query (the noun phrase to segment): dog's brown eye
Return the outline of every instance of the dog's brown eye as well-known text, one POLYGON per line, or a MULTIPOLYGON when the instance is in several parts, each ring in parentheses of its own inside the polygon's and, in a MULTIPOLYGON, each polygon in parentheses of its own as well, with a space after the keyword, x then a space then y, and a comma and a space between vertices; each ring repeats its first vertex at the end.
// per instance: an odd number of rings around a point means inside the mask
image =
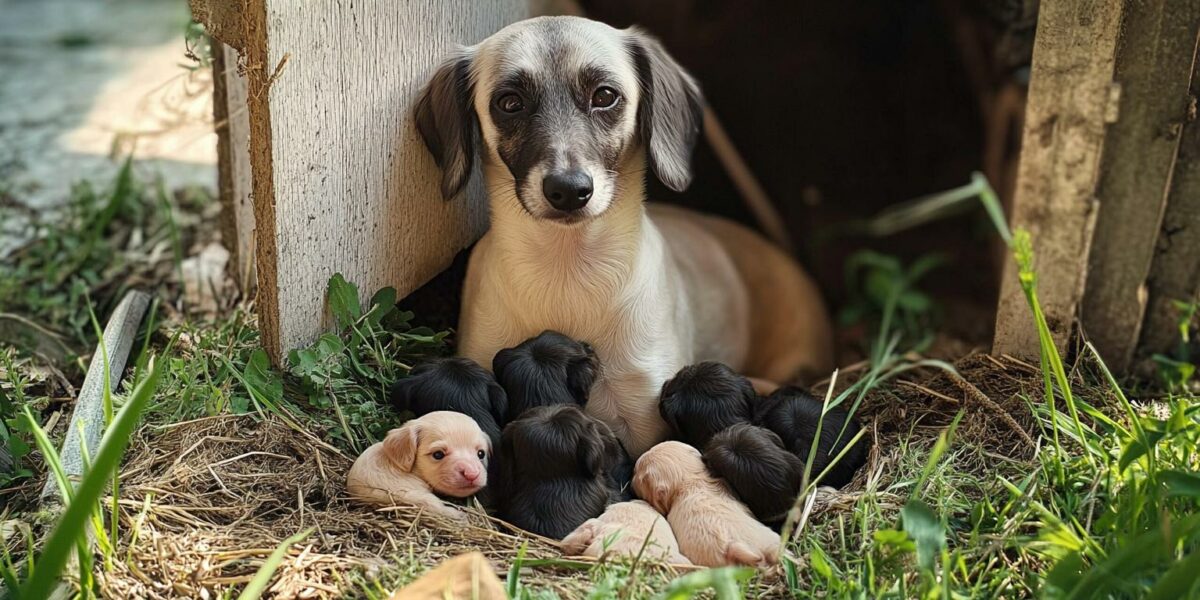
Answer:
POLYGON ((445 453, 441 451, 435 451, 432 455, 432 456, 435 460, 439 460, 439 461, 445 458, 445 453))
POLYGON ((523 100, 517 94, 508 94, 501 97, 496 103, 498 108, 503 112, 511 114, 522 111, 525 107, 523 100))
POLYGON ((601 87, 595 91, 591 99, 592 107, 597 108, 611 108, 617 101, 618 95, 614 89, 607 87, 601 87))
POLYGON ((479 450, 477 453, 478 458, 482 460, 486 458, 486 452, 483 450, 479 450))

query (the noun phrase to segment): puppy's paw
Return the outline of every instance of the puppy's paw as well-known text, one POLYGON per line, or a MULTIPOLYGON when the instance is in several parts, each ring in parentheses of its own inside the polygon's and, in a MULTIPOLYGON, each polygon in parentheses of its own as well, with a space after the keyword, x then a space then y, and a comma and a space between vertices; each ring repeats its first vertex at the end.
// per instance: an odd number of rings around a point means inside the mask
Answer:
POLYGON ((561 545, 564 555, 571 556, 578 556, 583 554, 586 550, 595 540, 599 523, 598 519, 592 518, 580 525, 576 530, 569 534, 561 541, 561 545))
POLYGON ((766 558, 759 552, 755 550, 743 542, 733 542, 727 548, 725 554, 725 559, 727 564, 743 566, 758 566, 767 564, 766 558))

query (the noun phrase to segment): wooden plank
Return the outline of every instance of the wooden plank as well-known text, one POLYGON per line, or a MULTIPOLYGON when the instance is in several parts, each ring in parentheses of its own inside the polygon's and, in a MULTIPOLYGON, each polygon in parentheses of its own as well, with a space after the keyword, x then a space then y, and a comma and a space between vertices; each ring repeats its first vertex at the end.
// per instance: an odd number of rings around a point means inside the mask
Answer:
MULTIPOLYGON (((1030 230, 1035 251, 1040 301, 1058 348, 1064 350, 1084 288, 1088 253, 1095 216, 1095 193, 1106 126, 1115 116, 1112 80, 1121 20, 1126 3, 1091 0, 1064 0, 1042 3, 1035 42, 1021 157, 1011 219, 1014 226, 1030 230)), ((1039 343, 1029 309, 1018 282, 1016 265, 1007 261, 997 310, 994 352, 1028 358, 1037 357, 1039 343)))
POLYGON ((255 228, 252 195, 252 178, 249 156, 249 112, 247 106, 247 79, 239 70, 238 52, 230 46, 218 42, 214 54, 214 112, 218 142, 218 165, 219 199, 222 206, 221 222, 223 242, 233 259, 230 263, 231 273, 244 295, 250 295, 254 282, 254 238, 255 228))
MULTIPOLYGON (((115 391, 121 379, 142 319, 150 304, 151 295, 137 290, 131 290, 124 297, 110 316, 90 363, 73 410, 67 433, 60 451, 60 459, 66 476, 73 480, 84 474, 84 457, 97 454, 105 426, 103 397, 105 385, 105 354, 108 362, 109 391, 115 391)), ((52 477, 48 477, 42 492, 42 502, 58 502, 61 498, 57 481, 52 477)))
MULTIPOLYGON (((1147 283, 1149 303, 1140 343, 1140 355, 1147 358, 1154 353, 1170 352, 1179 341, 1179 334, 1175 325, 1179 315, 1172 305, 1175 300, 1192 300, 1200 296, 1200 123, 1197 119, 1197 103, 1200 98, 1200 68, 1194 68, 1192 76, 1189 107, 1182 129, 1181 141, 1169 192, 1167 209, 1159 233, 1156 253, 1147 283)), ((1193 65, 1200 65, 1200 47, 1194 53, 1193 65)))
POLYGON ((1115 80, 1121 89, 1117 121, 1107 129, 1097 191, 1100 207, 1088 262, 1088 280, 1080 315, 1084 331, 1113 371, 1127 370, 1137 344, 1148 299, 1146 284, 1160 231, 1181 136, 1191 102, 1189 91, 1200 21, 1200 4, 1192 0, 1147 0, 1131 7, 1126 13, 1117 52, 1115 80))
POLYGON ((431 0, 392 2, 253 0, 245 12, 255 221, 257 228, 258 309, 265 346, 277 362, 287 350, 310 342, 333 323, 324 301, 327 280, 340 271, 366 295, 380 287, 395 286, 403 296, 446 268, 457 252, 478 238, 487 226, 487 208, 481 179, 477 172, 463 197, 446 203, 439 194, 440 175, 415 128, 411 112, 420 90, 456 44, 472 44, 528 14, 527 0, 499 0, 483 3, 466 0, 431 0))

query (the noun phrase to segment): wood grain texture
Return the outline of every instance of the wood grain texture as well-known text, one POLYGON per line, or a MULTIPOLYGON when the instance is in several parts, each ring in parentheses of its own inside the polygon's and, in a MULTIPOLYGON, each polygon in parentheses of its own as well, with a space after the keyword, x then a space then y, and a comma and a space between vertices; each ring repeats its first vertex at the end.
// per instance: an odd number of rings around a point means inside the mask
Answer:
POLYGON ((416 98, 433 71, 455 45, 476 43, 505 25, 528 15, 525 0, 426 0, 403 2, 331 0, 313 1, 261 0, 261 14, 252 9, 247 35, 250 52, 251 162, 254 168, 255 216, 258 228, 259 309, 266 346, 277 361, 287 350, 310 342, 333 323, 325 302, 326 281, 337 271, 358 285, 365 298, 377 288, 394 285, 402 296, 430 279, 487 228, 487 208, 478 172, 461 198, 445 203, 438 192, 439 173, 416 131, 411 114, 416 98))
POLYGON ((214 53, 214 111, 218 140, 218 179, 219 199, 222 206, 222 236, 224 245, 231 252, 230 273, 244 294, 250 294, 254 284, 254 237, 255 227, 252 197, 252 178, 249 159, 250 127, 247 99, 248 83, 245 76, 240 73, 238 53, 232 47, 219 43, 214 53))
MULTIPOLYGON (((1197 104, 1200 97, 1200 68, 1196 68, 1192 75, 1189 108, 1182 128, 1181 141, 1168 197, 1168 203, 1159 234, 1156 252, 1148 281, 1149 301, 1140 343, 1140 355, 1144 358, 1156 353, 1170 352, 1179 341, 1179 334, 1175 324, 1180 315, 1173 305, 1174 300, 1188 301, 1200 297, 1200 123, 1197 104)), ((1200 67, 1200 48, 1194 52, 1194 65, 1200 67)))
POLYGON ((1126 371, 1137 345, 1148 299, 1147 283, 1167 201, 1183 128, 1192 101, 1189 90, 1200 27, 1200 3, 1190 0, 1146 0, 1127 10, 1117 53, 1115 79, 1121 89, 1117 120, 1107 128, 1097 192, 1100 204, 1088 265, 1088 280, 1080 315, 1083 328, 1111 370, 1126 371))
MULTIPOLYGON (((1089 248, 1095 217, 1095 193, 1107 123, 1114 119, 1115 96, 1112 81, 1121 20, 1126 3, 1095 0, 1063 0, 1042 3, 1037 29, 1018 177, 1011 220, 1015 227, 1030 230, 1036 256, 1040 301, 1059 350, 1065 348, 1084 287, 1089 248)), ((997 311, 994 351, 1026 358, 1036 357, 1039 345, 1031 314, 1018 282, 1016 265, 1007 261, 997 311)))

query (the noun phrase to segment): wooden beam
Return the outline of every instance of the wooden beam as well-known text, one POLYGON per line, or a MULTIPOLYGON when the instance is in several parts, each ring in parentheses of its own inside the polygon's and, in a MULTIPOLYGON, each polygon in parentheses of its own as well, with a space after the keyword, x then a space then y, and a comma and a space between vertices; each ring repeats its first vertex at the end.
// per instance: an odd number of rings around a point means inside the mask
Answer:
MULTIPOLYGON (((1012 218, 1013 226, 1030 230, 1036 254, 1040 301, 1058 348, 1065 348, 1083 292, 1096 206, 1095 193, 1107 123, 1114 121, 1117 93, 1112 81, 1120 29, 1126 2, 1098 2, 1094 0, 1062 0, 1042 3, 1036 34, 1022 147, 1012 218)), ((1025 358, 1037 357, 1039 345, 1030 311, 1019 285, 1014 262, 1006 263, 997 315, 994 351, 1025 358)))
POLYGON ((232 277, 244 295, 249 295, 254 285, 254 217, 251 191, 252 185, 249 156, 249 113, 247 105, 247 79, 239 71, 239 56, 234 48, 217 41, 214 44, 214 120, 218 138, 218 195, 222 208, 221 217, 222 241, 231 254, 230 269, 232 277))
POLYGON ((1200 296, 1200 121, 1197 116, 1200 93, 1200 45, 1193 52, 1193 68, 1188 109, 1185 123, 1180 123, 1182 130, 1180 145, 1168 197, 1168 203, 1159 233, 1156 252, 1148 280, 1148 307, 1140 343, 1140 355, 1147 358, 1154 353, 1167 353, 1180 341, 1176 324, 1179 314, 1172 304, 1174 300, 1190 301, 1200 296))
POLYGON ((243 17, 250 131, 249 161, 252 168, 259 320, 265 348, 278 363, 289 349, 309 343, 333 324, 324 299, 328 279, 339 271, 366 295, 381 287, 394 286, 404 296, 448 266, 457 252, 479 237, 488 225, 483 183, 477 173, 461 198, 446 203, 439 194, 440 174, 415 129, 411 113, 419 91, 455 45, 475 43, 528 14, 527 0, 424 0, 404 2, 245 0, 243 17))
POLYGON ((1122 372, 1128 367, 1139 338, 1148 298, 1147 282, 1166 207, 1182 131, 1192 100, 1189 92, 1200 22, 1200 4, 1192 0, 1145 0, 1127 8, 1115 65, 1115 79, 1120 91, 1116 122, 1107 127, 1097 191, 1100 207, 1088 262, 1088 279, 1080 315, 1084 330, 1111 369, 1122 372))

